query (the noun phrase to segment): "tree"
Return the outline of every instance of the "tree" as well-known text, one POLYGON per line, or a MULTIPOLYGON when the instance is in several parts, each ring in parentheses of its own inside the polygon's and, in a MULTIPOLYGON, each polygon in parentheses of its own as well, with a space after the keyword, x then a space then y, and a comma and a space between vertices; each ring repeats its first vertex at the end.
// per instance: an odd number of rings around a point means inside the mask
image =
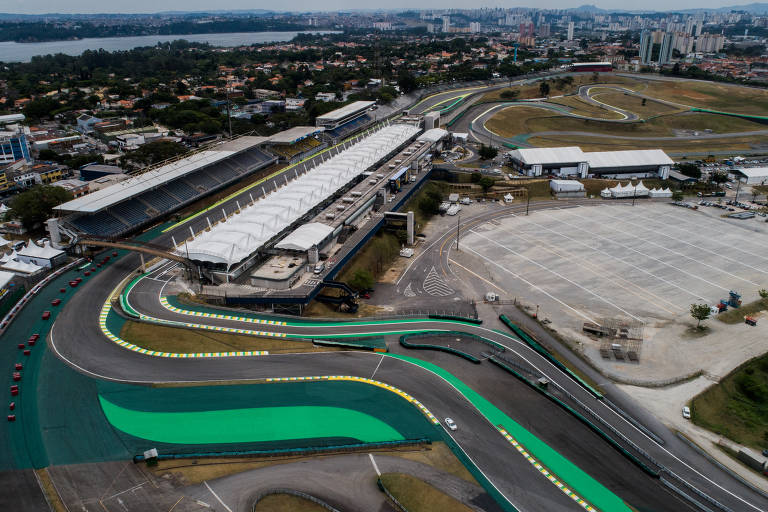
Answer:
POLYGON ((688 163, 679 163, 675 165, 679 171, 686 176, 698 179, 701 177, 701 173, 700 169, 696 164, 688 163))
POLYGON ((482 187, 484 196, 486 193, 487 195, 488 190, 495 184, 495 182, 492 178, 485 176, 483 177, 482 177, 478 184, 482 187))
POLYGON ((519 90, 508 89, 504 89, 500 94, 501 99, 512 99, 516 98, 519 94, 519 90))
POLYGON ((375 280, 373 274, 369 270, 365 269, 357 269, 354 273, 352 278, 349 283, 350 286, 359 290, 369 289, 373 287, 375 280))
POLYGON ((486 160, 492 159, 496 157, 498 153, 498 149, 494 147, 482 144, 478 152, 481 159, 486 160))
POLYGON ((44 98, 46 97, 36 99, 28 103, 24 109, 24 115, 32 119, 40 119, 53 116, 51 115, 62 106, 57 100, 50 98, 44 98))
POLYGON ((768 297, 768 290, 764 289, 760 289, 758 292, 759 296, 763 299, 767 299, 768 297))
POLYGON ((728 181, 728 177, 727 172, 723 171, 715 171, 717 172, 712 172, 710 175, 710 181, 714 183, 719 184, 725 183, 728 181))
POLYGON ((752 200, 753 202, 756 201, 760 193, 757 189, 753 187, 751 190, 752 200))
POLYGON ((710 312, 710 306, 707 304, 691 304, 690 309, 690 313, 693 318, 697 320, 697 328, 699 328, 701 321, 705 320, 709 318, 710 312))
POLYGON ((550 92, 550 86, 548 82, 544 81, 540 83, 539 87, 539 91, 541 96, 544 97, 548 96, 550 92))
POLYGON ((479 172, 473 172, 470 177, 471 182, 474 183, 479 183, 482 178, 482 174, 479 172))
POLYGON ((409 93, 417 88, 417 83, 416 79, 410 72, 406 71, 401 71, 398 76, 398 80, 397 82, 401 92, 405 94, 409 93))
POLYGON ((61 187, 46 185, 41 185, 32 188, 19 194, 11 200, 10 204, 11 210, 9 213, 11 217, 19 219, 25 228, 30 231, 38 229, 51 216, 53 208, 71 199, 73 194, 61 187))

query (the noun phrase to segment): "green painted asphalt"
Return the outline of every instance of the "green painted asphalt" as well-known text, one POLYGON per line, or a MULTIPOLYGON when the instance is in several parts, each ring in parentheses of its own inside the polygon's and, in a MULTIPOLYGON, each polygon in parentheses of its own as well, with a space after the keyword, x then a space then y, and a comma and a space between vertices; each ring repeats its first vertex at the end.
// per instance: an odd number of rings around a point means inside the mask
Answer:
POLYGON ((399 432, 377 418, 351 409, 320 406, 295 406, 230 409, 210 411, 170 412, 150 412, 122 408, 100 396, 101 406, 107 418, 114 427, 131 435, 152 441, 183 444, 265 442, 307 438, 340 437, 355 438, 362 442, 377 442, 403 440, 399 432))
POLYGON ((504 413, 485 398, 446 370, 431 363, 407 356, 388 353, 387 357, 392 357, 406 361, 423 368, 439 376, 449 383, 477 408, 493 426, 501 426, 505 429, 523 445, 532 456, 545 466, 579 495, 602 511, 618 512, 622 511, 631 512, 630 508, 617 496, 597 481, 535 436, 504 413))

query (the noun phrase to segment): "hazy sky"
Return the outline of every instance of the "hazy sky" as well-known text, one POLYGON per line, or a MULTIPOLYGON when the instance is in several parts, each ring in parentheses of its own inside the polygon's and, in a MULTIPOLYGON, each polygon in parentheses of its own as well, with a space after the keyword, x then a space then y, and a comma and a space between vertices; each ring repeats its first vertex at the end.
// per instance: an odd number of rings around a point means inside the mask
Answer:
MULTIPOLYGON (((28 0, 3 0, 0 4, 0 12, 35 14, 56 12, 75 13, 101 13, 110 12, 133 13, 145 13, 169 10, 183 10, 188 11, 212 9, 275 9, 275 2, 240 0, 227 0, 212 3, 208 0, 134 0, 130 2, 110 0, 37 0, 33 2, 28 0)), ((629 6, 627 2, 620 0, 587 1, 577 0, 523 0, 507 3, 490 0, 469 1, 465 0, 450 0, 415 2, 411 0, 391 0, 385 3, 377 0, 326 0, 319 2, 312 0, 293 0, 280 7, 296 11, 313 10, 334 10, 356 8, 381 8, 384 4, 388 8, 420 8, 424 9, 454 7, 460 8, 477 7, 503 7, 534 6, 544 8, 569 8, 589 3, 605 9, 625 9, 629 6)), ((750 3, 755 0, 676 0, 672 2, 661 0, 647 0, 638 4, 630 4, 636 8, 665 10, 695 8, 710 8, 750 3)))

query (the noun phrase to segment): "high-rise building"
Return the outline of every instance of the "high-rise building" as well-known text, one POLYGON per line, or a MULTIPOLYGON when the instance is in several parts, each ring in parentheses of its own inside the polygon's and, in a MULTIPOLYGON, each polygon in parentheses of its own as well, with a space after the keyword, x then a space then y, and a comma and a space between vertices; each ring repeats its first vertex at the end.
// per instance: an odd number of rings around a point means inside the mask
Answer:
POLYGON ((521 38, 534 37, 534 24, 530 21, 519 24, 519 37, 521 38))
POLYGON ((702 20, 698 20, 696 23, 695 30, 695 36, 700 36, 702 32, 702 27, 703 23, 702 20))
POLYGON ((550 24, 548 23, 543 23, 538 26, 537 32, 538 36, 543 37, 549 37, 551 33, 550 24))
POLYGON ((450 16, 443 16, 442 19, 442 31, 445 32, 449 32, 450 26, 451 25, 450 16))
POLYGON ((720 34, 703 33, 703 34, 696 38, 696 52, 707 53, 715 53, 721 51, 724 45, 724 36, 720 34))
POLYGON ((481 24, 478 22, 470 22, 469 26, 471 34, 472 33, 476 33, 480 32, 481 28, 481 24))
POLYGON ((572 21, 568 23, 567 30, 567 40, 572 41, 574 36, 574 21, 573 23, 572 21))
POLYGON ((687 54, 692 52, 695 39, 690 33, 685 32, 681 33, 676 33, 673 48, 682 54, 687 54))
POLYGON ((661 46, 658 58, 658 64, 661 65, 667 64, 671 62, 672 54, 672 50, 674 45, 674 41, 675 37, 674 33, 668 32, 664 32, 661 44, 661 46))
POLYGON ((643 30, 641 33, 639 49, 639 55, 641 64, 646 65, 650 64, 651 62, 653 46, 653 38, 651 32, 647 30, 643 30))
POLYGON ((27 139, 23 131, 0 131, 0 164, 6 164, 21 160, 31 161, 27 139))

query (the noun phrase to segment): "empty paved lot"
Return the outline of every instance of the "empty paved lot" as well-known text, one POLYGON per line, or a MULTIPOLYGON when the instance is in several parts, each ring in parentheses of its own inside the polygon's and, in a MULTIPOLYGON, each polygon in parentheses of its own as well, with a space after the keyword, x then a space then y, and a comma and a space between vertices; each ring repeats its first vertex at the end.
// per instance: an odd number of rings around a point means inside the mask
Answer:
MULTIPOLYGON (((604 206, 567 208, 535 212, 528 216, 508 217, 497 223, 481 225, 464 234, 464 254, 469 255, 508 291, 509 298, 517 297, 527 304, 540 306, 541 316, 549 319, 558 331, 585 343, 585 348, 594 358, 597 344, 580 334, 584 321, 601 323, 607 319, 624 319, 645 323, 644 356, 670 359, 668 353, 670 336, 685 338, 683 331, 691 321, 688 311, 692 302, 714 304, 732 289, 742 293, 745 302, 757 299, 757 289, 768 287, 768 236, 763 222, 725 220, 716 216, 723 211, 694 211, 662 203, 639 202, 633 207, 628 204, 608 203, 604 206), (654 348, 652 340, 664 342, 654 348)), ((710 321, 715 329, 736 327, 710 321)), ((613 369, 625 370, 627 363, 612 363, 613 369)), ((684 344, 675 347, 675 353, 685 349, 684 344)), ((699 352, 705 345, 699 341, 699 352)))

